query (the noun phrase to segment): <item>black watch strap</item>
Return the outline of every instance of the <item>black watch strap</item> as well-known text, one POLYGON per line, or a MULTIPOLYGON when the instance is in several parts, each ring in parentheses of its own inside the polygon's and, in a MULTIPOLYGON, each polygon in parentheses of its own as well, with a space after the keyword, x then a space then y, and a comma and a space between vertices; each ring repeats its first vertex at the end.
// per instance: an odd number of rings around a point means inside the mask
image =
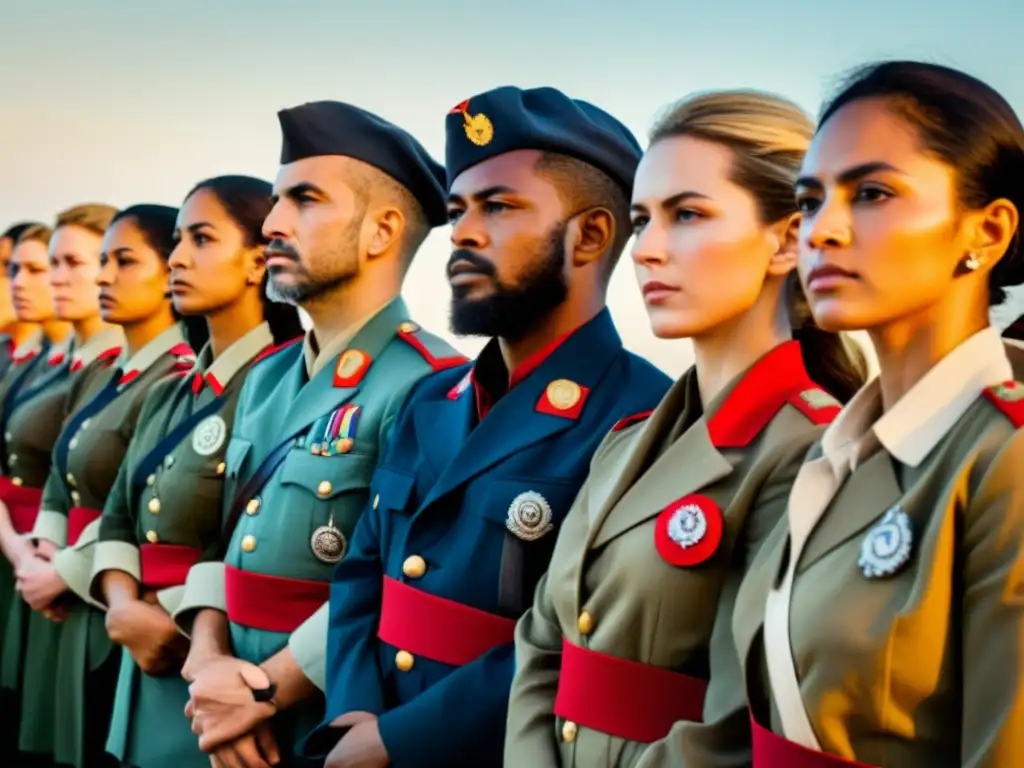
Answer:
POLYGON ((251 688, 255 702, 268 703, 273 703, 273 698, 277 691, 277 687, 275 683, 271 683, 267 688, 259 689, 251 688))

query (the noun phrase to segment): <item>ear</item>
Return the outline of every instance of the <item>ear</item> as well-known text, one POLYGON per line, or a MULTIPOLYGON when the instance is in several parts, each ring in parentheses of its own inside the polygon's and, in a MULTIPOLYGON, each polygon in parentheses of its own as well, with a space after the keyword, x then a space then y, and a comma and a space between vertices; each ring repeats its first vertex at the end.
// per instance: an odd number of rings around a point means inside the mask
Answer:
POLYGON ((571 249, 574 265, 584 265, 600 260, 611 246, 615 238, 616 224, 613 216, 610 211, 604 208, 598 207, 577 216, 571 229, 573 243, 571 249))
POLYGON ((798 239, 800 220, 800 214, 797 213, 783 219, 770 228, 768 235, 770 245, 773 250, 769 263, 767 272, 769 276, 781 277, 787 275, 796 268, 798 255, 798 239))
POLYGON ((262 282, 266 269, 265 246, 260 246, 250 249, 248 256, 248 263, 246 275, 246 283, 249 285, 258 285, 262 282))
POLYGON ((1020 224, 1019 212, 1015 204, 1008 199, 1000 198, 990 203, 982 210, 972 213, 969 223, 968 249, 979 259, 983 271, 990 271, 1005 255, 1011 244, 1020 224))
POLYGON ((405 221, 403 213, 399 209, 392 207, 388 207, 381 210, 369 218, 373 223, 373 227, 367 248, 367 254, 370 259, 377 258, 392 251, 399 243, 405 228, 405 221))

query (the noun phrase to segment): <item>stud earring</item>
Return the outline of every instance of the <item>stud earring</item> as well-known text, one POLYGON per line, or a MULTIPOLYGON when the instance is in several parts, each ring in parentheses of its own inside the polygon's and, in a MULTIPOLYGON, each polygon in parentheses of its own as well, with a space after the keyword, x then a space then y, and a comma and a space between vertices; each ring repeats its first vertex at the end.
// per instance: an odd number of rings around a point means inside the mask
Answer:
POLYGON ((976 254, 972 252, 968 254, 966 258, 962 262, 963 269, 967 271, 975 271, 982 265, 976 254))

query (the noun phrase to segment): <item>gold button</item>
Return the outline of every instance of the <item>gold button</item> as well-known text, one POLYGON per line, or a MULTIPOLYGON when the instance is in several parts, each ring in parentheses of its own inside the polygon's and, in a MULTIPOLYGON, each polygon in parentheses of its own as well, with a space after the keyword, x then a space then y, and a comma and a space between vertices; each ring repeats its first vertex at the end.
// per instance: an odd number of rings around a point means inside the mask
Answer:
POLYGON ((241 546, 242 550, 248 553, 253 551, 256 547, 256 540, 255 536, 251 535, 247 535, 242 539, 241 546))
POLYGON ((226 465, 224 462, 220 462, 216 468, 216 473, 219 475, 223 475, 226 469, 226 465))
POLYGON ((22 478, 18 477, 14 477, 13 479, 12 477, 12 484, 16 486, 22 486, 23 482, 22 478))
POLYGON ((352 438, 341 438, 335 442, 335 449, 337 453, 347 453, 351 451, 354 444, 352 438))
POLYGON ((325 496, 331 493, 332 489, 332 485, 329 481, 325 480, 319 483, 317 490, 319 495, 325 496))
POLYGON ((80 426, 80 430, 84 430, 88 428, 90 424, 90 419, 87 418, 82 422, 80 426))
POLYGON ((576 723, 567 720, 563 724, 561 731, 563 742, 570 743, 574 741, 578 732, 578 727, 576 723))
POLYGON ((12 454, 9 458, 9 464, 13 465, 17 460, 17 456, 16 454, 12 454))
POLYGON ((77 491, 71 491, 71 497, 72 501, 75 506, 79 506, 81 503, 81 494, 77 491))
POLYGON ((156 478, 154 474, 149 474, 146 480, 146 484, 149 486, 153 486, 155 482, 156 478))
POLYGON ((159 498, 154 497, 149 500, 147 505, 148 511, 153 514, 158 514, 161 509, 161 504, 159 498))
POLYGON ((78 442, 78 440, 76 436, 69 441, 68 446, 69 450, 73 450, 77 448, 78 442))
POLYGON ((158 542, 158 536, 156 532, 152 530, 149 530, 146 535, 146 538, 149 543, 154 544, 158 542))
POLYGON ((258 512, 261 505, 261 500, 257 497, 250 499, 246 506, 246 513, 249 515, 254 515, 258 512))
POLYGON ((75 476, 71 473, 66 474, 66 480, 68 485, 74 487, 76 483, 75 476))
POLYGON ((172 455, 165 456, 164 465, 165 469, 170 469, 173 465, 175 461, 175 457, 172 455))
POLYGON ((594 625, 594 621, 592 616, 588 611, 584 610, 579 615, 577 624, 578 630, 581 635, 587 635, 592 632, 594 625))
POLYGON ((374 498, 372 504, 373 509, 375 510, 378 508, 380 499, 380 497, 378 493, 374 498))
POLYGON ((416 332, 420 328, 414 323, 409 321, 405 321, 400 324, 399 329, 402 333, 412 333, 416 332))
POLYGON ((418 555, 412 555, 405 560, 403 564, 403 572, 405 576, 416 579, 421 578, 424 574, 426 570, 426 564, 424 558, 418 555))
POLYGON ((396 667, 401 671, 406 672, 410 671, 414 665, 415 660, 412 654, 403 650, 401 650, 396 653, 395 660, 396 667))

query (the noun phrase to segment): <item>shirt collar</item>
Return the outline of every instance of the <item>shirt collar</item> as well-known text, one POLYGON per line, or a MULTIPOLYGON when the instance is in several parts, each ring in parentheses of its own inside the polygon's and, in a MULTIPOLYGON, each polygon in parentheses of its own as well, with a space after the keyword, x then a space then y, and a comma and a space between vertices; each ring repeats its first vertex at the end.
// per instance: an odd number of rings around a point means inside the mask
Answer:
POLYGON ((43 331, 40 329, 35 331, 21 342, 14 351, 13 356, 18 360, 24 359, 28 356, 33 356, 41 351, 43 347, 45 337, 43 331))
POLYGON ((213 388, 218 396, 226 388, 236 373, 248 364, 261 351, 272 344, 273 337, 268 324, 265 321, 238 339, 219 355, 201 375, 213 388))
POLYGON ((107 326, 73 351, 73 364, 78 368, 88 365, 103 353, 113 348, 124 346, 124 335, 121 326, 107 326))
POLYGON ((326 364, 332 361, 346 349, 360 331, 364 327, 383 310, 392 303, 393 299, 389 300, 372 312, 355 322, 333 337, 323 347, 319 346, 312 329, 307 332, 303 344, 304 361, 308 379, 312 380, 326 364))
POLYGON ((145 345, 124 362, 119 362, 119 366, 127 373, 135 372, 142 374, 173 347, 184 342, 184 338, 181 326, 175 323, 145 345))

